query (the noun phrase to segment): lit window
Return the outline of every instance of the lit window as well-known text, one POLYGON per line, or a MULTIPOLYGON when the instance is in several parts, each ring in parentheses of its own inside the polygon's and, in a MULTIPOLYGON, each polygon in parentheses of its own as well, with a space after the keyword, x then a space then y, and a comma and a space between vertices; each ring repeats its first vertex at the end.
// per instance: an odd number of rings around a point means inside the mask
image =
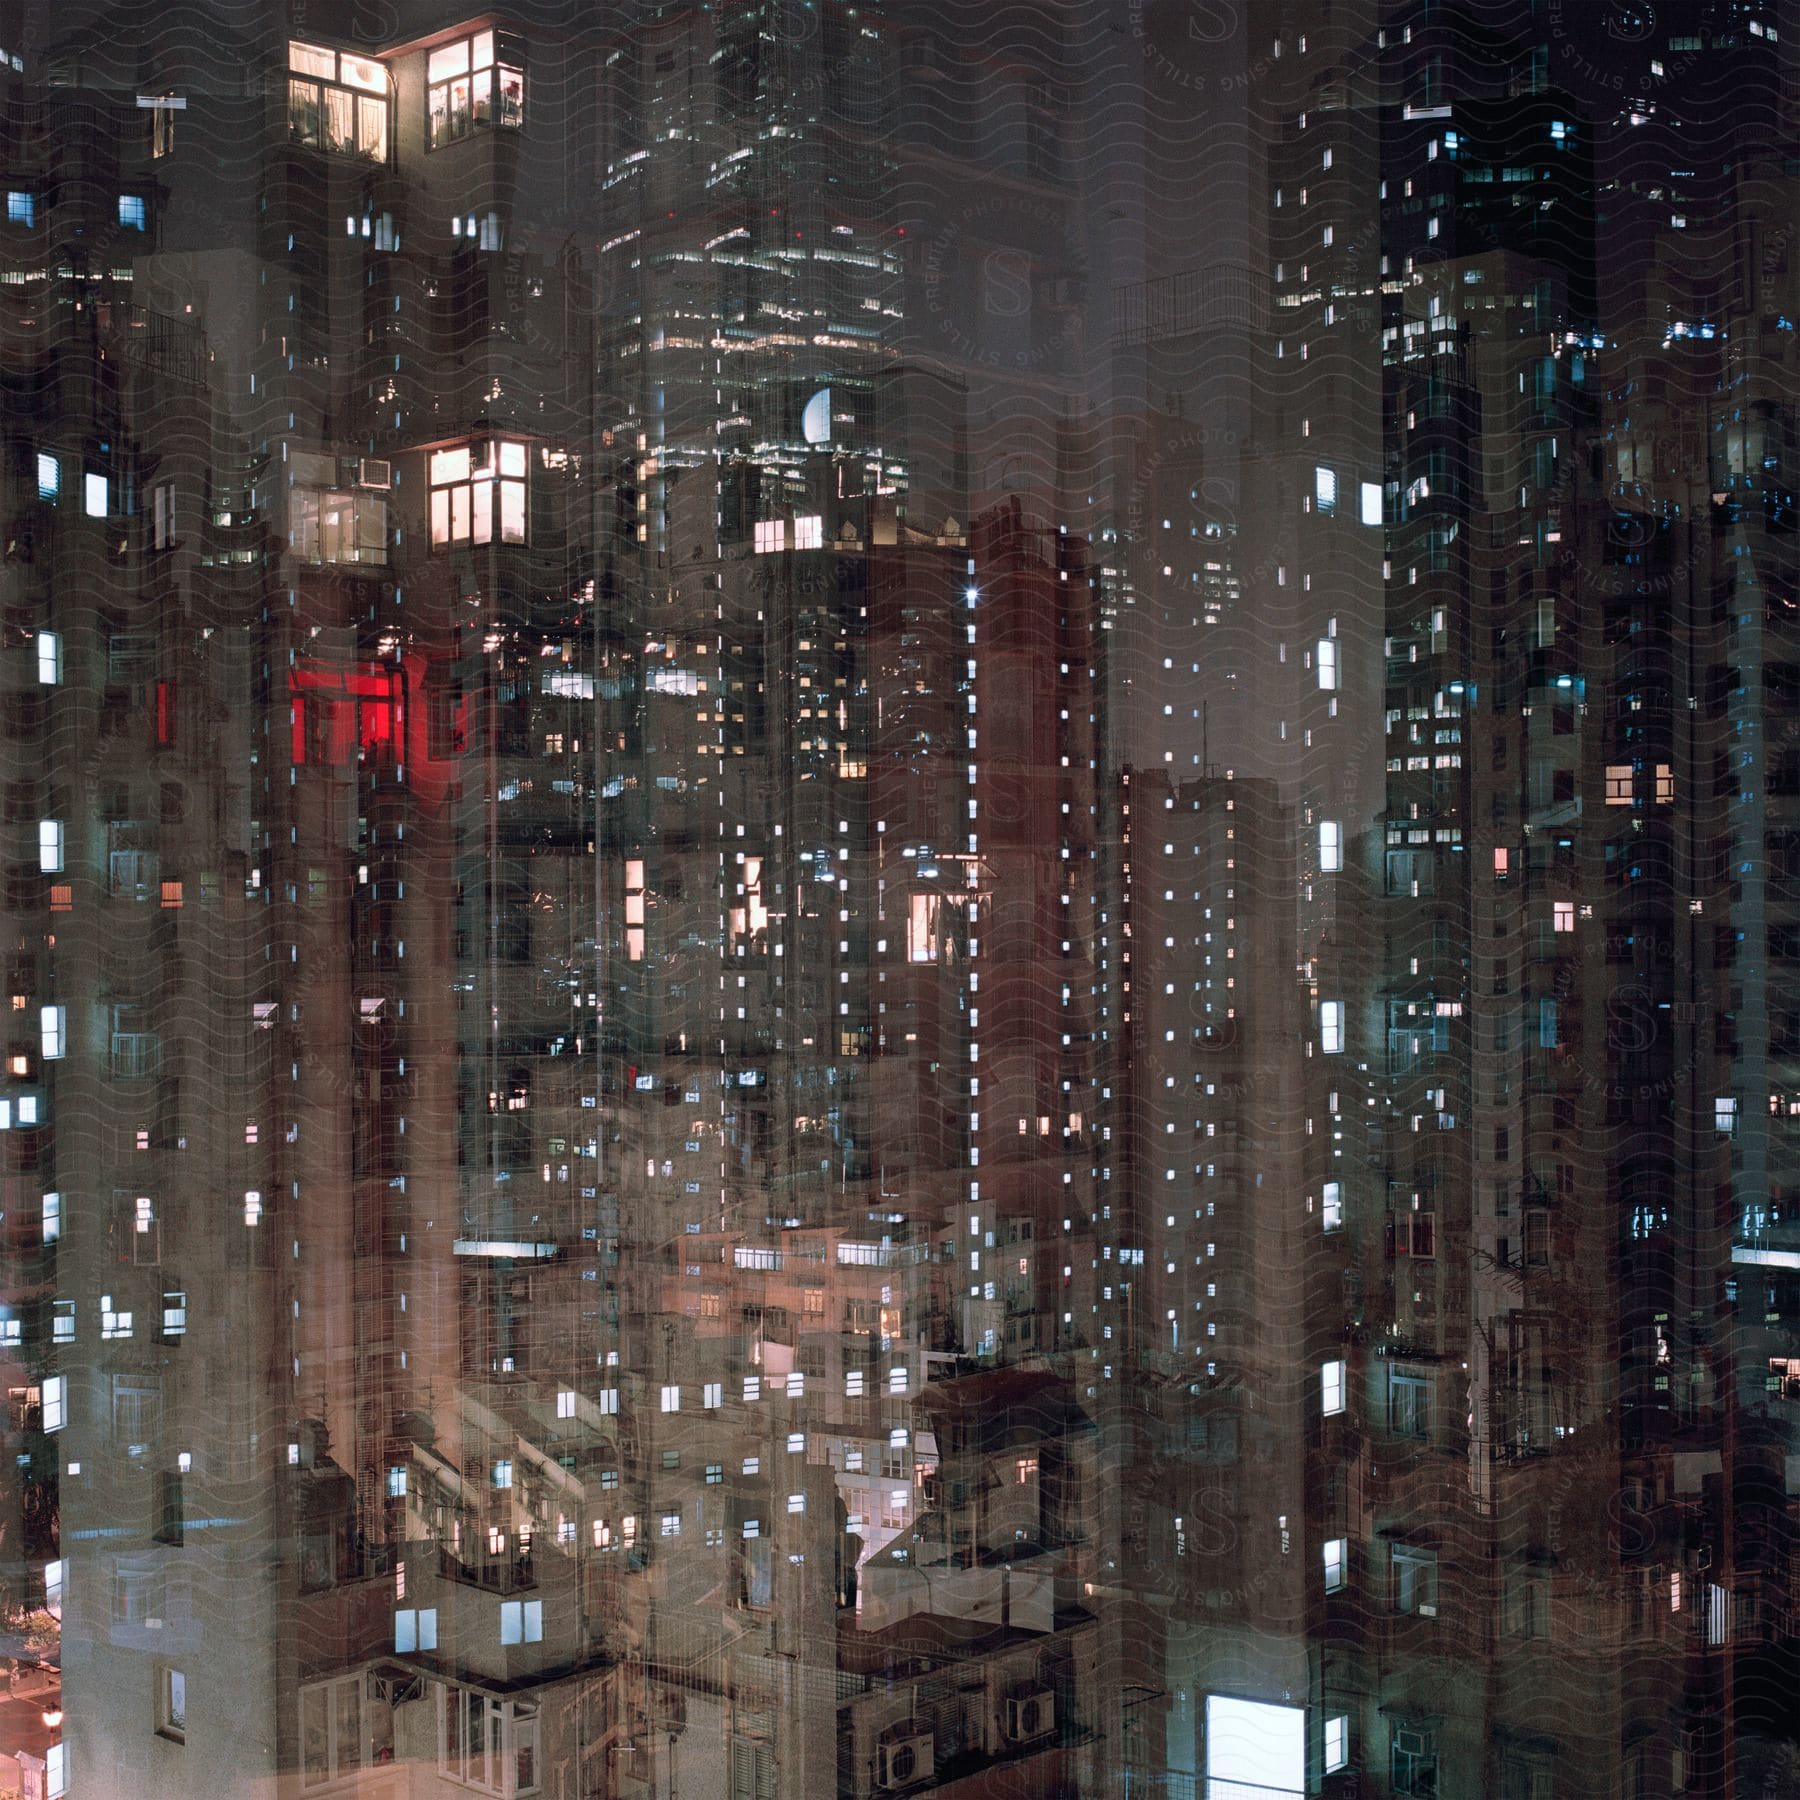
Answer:
POLYGON ((54 1432, 63 1429, 66 1423, 66 1391, 65 1378, 59 1375, 44 1377, 41 1390, 42 1425, 45 1432, 54 1432))
POLYGON ((61 1059, 66 1054, 66 1007, 61 1005, 47 1005, 40 1008, 41 1055, 47 1060, 61 1059))
POLYGON ((156 1729, 159 1735, 179 1743, 185 1741, 185 1675, 180 1669, 164 1668, 158 1674, 157 1717, 156 1729))
MULTIPOLYGON (((388 489, 392 471, 385 459, 335 457, 309 452, 295 452, 290 459, 293 481, 288 500, 288 540, 294 556, 317 563, 385 565, 388 561, 388 489)), ((169 531, 173 534, 173 502, 171 493, 169 531)))
POLYGON ((1345 1409, 1346 1366, 1344 1360, 1329 1360, 1321 1366, 1321 1402, 1323 1414, 1327 1416, 1341 1414, 1345 1409))
POLYGON ((55 502, 60 490, 61 466, 56 456, 49 453, 38 453, 36 461, 38 498, 55 502))
POLYGON ((1575 929, 1575 902, 1555 901, 1553 905, 1553 928, 1556 933, 1573 933, 1575 929))
POLYGON ((787 1510, 789 1514, 797 1514, 804 1513, 806 1509, 806 1498, 804 1493, 792 1493, 787 1496, 787 1510))
POLYGON ((822 547, 822 518, 818 516, 801 516, 794 520, 795 541, 794 546, 797 550, 816 549, 822 547))
POLYGON ((187 1319, 187 1296, 185 1291, 164 1292, 162 1312, 162 1328, 164 1337, 172 1337, 185 1334, 187 1319))
POLYGON ((9 222, 29 226, 35 223, 35 196, 29 192, 9 189, 7 196, 7 214, 9 222))
POLYGON ((1335 1538, 1326 1541, 1322 1547, 1322 1554, 1325 1592, 1330 1593, 1338 1592, 1346 1585, 1347 1539, 1335 1538))
POLYGON ((521 46, 489 29, 432 50, 427 68, 429 145, 432 150, 458 140, 477 129, 520 127, 523 123, 524 81, 521 46))
POLYGON ((761 554, 779 552, 785 548, 785 523, 779 520, 755 521, 754 528, 754 553, 761 554))
POLYGON ((510 1459, 499 1459, 493 1466, 493 1484, 496 1489, 507 1489, 513 1486, 513 1465, 510 1459))
POLYGON ((300 145, 377 162, 387 161, 389 131, 388 76, 379 61, 290 40, 288 93, 290 139, 300 145))
POLYGON ((64 865, 65 830, 62 820, 41 820, 38 827, 39 849, 39 867, 42 872, 51 873, 62 872, 64 865))
POLYGON ((483 439, 472 444, 432 452, 429 459, 429 483, 431 491, 431 540, 434 548, 460 544, 526 543, 526 446, 520 441, 483 439))
POLYGON ((1342 1770, 1348 1766, 1348 1715, 1339 1714, 1328 1716, 1325 1722, 1323 1744, 1324 1772, 1328 1774, 1342 1770))
POLYGON ((1338 647, 1335 640, 1327 638, 1318 641, 1316 652, 1316 662, 1318 685, 1321 690, 1337 690, 1340 685, 1338 647))
POLYGON ((436 1650, 437 1645, 437 1629, 436 1608, 416 1609, 396 1609, 394 1643, 397 1654, 436 1650))
POLYGON ((1320 821, 1319 830, 1319 851, 1321 872, 1333 873, 1342 871, 1342 827, 1340 821, 1320 821))
POLYGON ((1634 773, 1633 764, 1606 764, 1605 773, 1605 803, 1610 806, 1629 806, 1633 804, 1633 791, 1634 773))
MULTIPOLYGON (((542 1602, 538 1600, 522 1601, 503 1601, 501 1605, 501 1626, 500 1639, 502 1646, 541 1642, 543 1634, 542 1621, 542 1602)), ((665 1531, 664 1535, 673 1535, 665 1531)))
POLYGON ((1383 522, 1382 486, 1377 483, 1363 482, 1360 486, 1360 522, 1366 526, 1380 526, 1383 522))
POLYGON ((121 226, 143 232, 147 226, 147 211, 144 197, 135 195, 120 195, 118 201, 118 219, 121 226))
POLYGON ((1324 1183, 1321 1206, 1323 1228, 1327 1233, 1341 1229, 1343 1218, 1342 1193, 1341 1184, 1337 1182, 1324 1183))
POLYGON ((59 1800, 67 1793, 67 1745, 59 1741, 46 1749, 46 1800, 59 1800))
POLYGON ((62 1197, 60 1192, 49 1192, 42 1196, 42 1241, 47 1244, 55 1242, 60 1238, 62 1221, 62 1197))
POLYGON ((722 1383, 712 1382, 703 1385, 703 1407, 709 1411, 722 1407, 722 1383))
POLYGON ((563 1419, 576 1417, 577 1394, 572 1390, 559 1390, 557 1394, 557 1418, 563 1419))
POLYGON ((1318 512, 1331 513, 1335 511, 1338 492, 1338 480, 1334 470, 1319 465, 1315 469, 1315 502, 1318 512))
POLYGON ((1736 1097, 1716 1097, 1715 1102, 1715 1126, 1717 1131, 1732 1136, 1736 1136, 1738 1116, 1738 1103, 1736 1097))
POLYGON ((86 473, 84 477, 84 511, 87 517, 105 518, 109 510, 109 485, 106 475, 97 473, 86 473))
POLYGON ((1323 1001, 1320 1007, 1320 1043, 1322 1052, 1326 1054, 1339 1054, 1344 1049, 1345 1002, 1340 1001, 1323 1001))

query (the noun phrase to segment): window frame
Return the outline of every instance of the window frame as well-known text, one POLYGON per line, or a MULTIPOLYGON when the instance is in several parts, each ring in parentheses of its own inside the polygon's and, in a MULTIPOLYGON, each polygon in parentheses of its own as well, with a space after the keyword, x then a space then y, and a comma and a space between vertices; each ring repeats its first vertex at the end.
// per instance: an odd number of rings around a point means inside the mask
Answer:
POLYGON ((519 38, 491 24, 476 30, 459 33, 427 50, 424 73, 424 135, 427 152, 445 149, 489 131, 522 130, 528 113, 527 77, 524 47, 519 38), (478 110, 484 103, 477 92, 484 76, 486 80, 485 114, 478 110), (457 88, 462 89, 460 110, 457 105, 457 88), (509 95, 508 77, 515 83, 509 95))

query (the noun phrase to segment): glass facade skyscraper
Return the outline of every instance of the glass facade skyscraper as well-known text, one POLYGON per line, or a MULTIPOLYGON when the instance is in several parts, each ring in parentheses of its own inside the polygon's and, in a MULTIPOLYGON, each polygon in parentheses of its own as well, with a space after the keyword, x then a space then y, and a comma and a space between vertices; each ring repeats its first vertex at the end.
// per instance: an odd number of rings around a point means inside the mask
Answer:
POLYGON ((0 1796, 144 1796, 1076 1800, 1646 1800, 1799 1794, 1800 1240, 1800 606, 1794 523, 1798 15, 1786 0, 1335 0, 570 4, 15 5, 0 5, 0 787, 7 1025, 0 1095, 0 1358, 9 1404, 0 1504, 0 1796))

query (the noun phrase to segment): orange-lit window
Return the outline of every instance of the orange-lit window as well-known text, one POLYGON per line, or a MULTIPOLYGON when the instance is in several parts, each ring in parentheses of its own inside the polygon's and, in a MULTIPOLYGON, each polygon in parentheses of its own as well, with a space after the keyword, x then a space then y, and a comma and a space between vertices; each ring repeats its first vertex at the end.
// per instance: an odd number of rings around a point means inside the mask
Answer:
POLYGON ((161 895, 161 905, 165 908, 180 908, 183 903, 183 883, 178 880, 165 880, 160 883, 161 895))
POLYGON ((63 884, 53 884, 50 890, 50 909, 52 913, 67 913, 72 911, 72 886, 63 884))

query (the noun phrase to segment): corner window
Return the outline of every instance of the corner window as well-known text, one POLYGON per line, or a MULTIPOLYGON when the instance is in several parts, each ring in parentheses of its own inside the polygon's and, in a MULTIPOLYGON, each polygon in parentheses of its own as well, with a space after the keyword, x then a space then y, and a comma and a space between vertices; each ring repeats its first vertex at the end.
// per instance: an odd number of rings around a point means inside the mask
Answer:
MULTIPOLYGON (((293 484, 289 500, 289 543, 295 557, 311 563, 385 565, 388 560, 388 488, 392 474, 385 459, 341 458, 298 451, 292 457, 293 484)), ((169 529, 173 534, 173 506, 171 497, 169 529)))
POLYGON ((521 46, 490 28, 441 46, 431 52, 427 66, 429 145, 433 150, 459 140, 478 129, 521 127, 524 115, 524 76, 521 46))
POLYGON ((526 543, 526 445, 520 441, 480 440, 475 443, 432 452, 429 459, 429 484, 431 492, 431 540, 434 548, 457 544, 526 543))
POLYGON ((303 146, 381 163, 387 162, 389 129, 387 71, 378 61, 290 40, 289 69, 289 139, 303 146))

